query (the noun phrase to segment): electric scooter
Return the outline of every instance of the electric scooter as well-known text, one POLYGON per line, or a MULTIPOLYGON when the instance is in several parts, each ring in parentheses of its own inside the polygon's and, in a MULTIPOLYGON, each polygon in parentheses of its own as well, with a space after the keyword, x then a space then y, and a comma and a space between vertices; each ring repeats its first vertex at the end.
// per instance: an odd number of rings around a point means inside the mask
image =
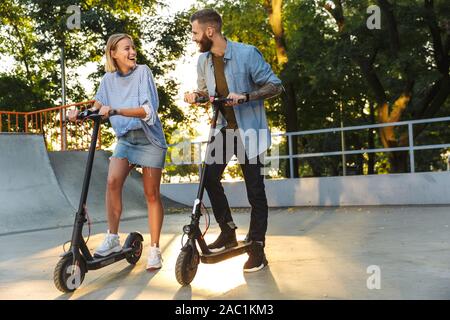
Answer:
MULTIPOLYGON (((200 179, 197 196, 194 202, 190 224, 183 226, 183 236, 188 236, 188 239, 182 247, 176 262, 175 271, 177 281, 183 286, 188 285, 192 282, 196 274, 199 263, 212 264, 240 255, 247 252, 252 243, 248 240, 238 241, 238 245, 218 252, 211 252, 208 247, 203 236, 206 232, 202 233, 199 226, 200 220, 202 214, 201 210, 202 202, 205 186, 205 181, 208 169, 206 156, 201 165, 200 179), (198 243, 201 253, 197 248, 198 243)), ((220 108, 226 103, 232 101, 231 99, 214 97, 210 97, 210 101, 213 106, 213 116, 207 142, 206 155, 210 155, 209 150, 211 144, 214 140, 214 133, 220 108)), ((196 102, 201 103, 209 102, 206 98, 199 97, 196 102)), ((238 103, 243 103, 243 100, 239 100, 238 103)))
MULTIPOLYGON (((137 263, 141 256, 143 248, 143 236, 137 232, 133 232, 129 234, 121 251, 104 257, 92 256, 82 235, 83 226, 87 221, 87 216, 86 204, 92 170, 98 135, 102 118, 97 111, 93 111, 86 109, 78 114, 77 120, 84 120, 88 119, 94 121, 94 126, 88 156, 79 206, 75 219, 72 236, 70 244, 70 249, 62 255, 54 270, 54 283, 57 289, 65 293, 72 292, 76 290, 82 283, 86 273, 90 270, 94 270, 99 269, 124 259, 133 265, 137 263)), ((110 116, 115 115, 114 109, 110 116)))

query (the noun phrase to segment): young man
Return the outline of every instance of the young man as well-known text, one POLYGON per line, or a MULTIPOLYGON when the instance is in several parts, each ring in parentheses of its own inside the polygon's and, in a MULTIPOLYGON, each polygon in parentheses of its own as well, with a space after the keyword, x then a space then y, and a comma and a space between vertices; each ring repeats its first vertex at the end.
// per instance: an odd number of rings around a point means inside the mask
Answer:
POLYGON ((214 162, 208 165, 205 188, 211 201, 213 212, 221 230, 218 239, 207 247, 214 252, 237 245, 235 226, 224 190, 220 181, 225 168, 234 153, 237 156, 244 176, 251 213, 250 228, 247 237, 252 243, 249 252, 249 258, 244 267, 244 272, 252 272, 260 270, 266 266, 267 262, 264 252, 265 236, 267 228, 268 208, 262 171, 263 165, 260 158, 270 145, 270 134, 264 108, 264 100, 280 94, 282 90, 282 83, 264 60, 263 56, 254 46, 230 41, 221 34, 222 18, 214 9, 203 9, 193 14, 190 20, 192 27, 192 39, 197 43, 202 54, 199 58, 197 67, 198 77, 198 89, 194 92, 185 94, 184 101, 193 104, 199 96, 215 96, 226 97, 233 100, 220 110, 217 126, 220 130, 215 136, 213 152, 214 162), (243 99, 244 103, 238 104, 243 99))

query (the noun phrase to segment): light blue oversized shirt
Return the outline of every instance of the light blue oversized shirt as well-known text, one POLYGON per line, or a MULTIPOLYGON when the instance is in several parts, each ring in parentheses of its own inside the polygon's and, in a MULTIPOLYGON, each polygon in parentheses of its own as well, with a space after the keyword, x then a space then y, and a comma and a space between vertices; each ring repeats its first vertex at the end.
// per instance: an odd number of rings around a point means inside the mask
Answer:
POLYGON ((161 148, 166 149, 167 147, 160 120, 157 112, 159 107, 159 100, 152 73, 149 67, 145 65, 137 65, 136 68, 126 75, 121 74, 119 71, 106 73, 102 79, 98 90, 94 99, 98 101, 104 105, 109 106, 113 109, 118 109, 135 108, 144 105, 149 105, 150 112, 147 122, 139 118, 126 117, 118 115, 110 118, 111 124, 117 137, 125 135, 128 131, 142 128, 151 142, 161 148))
MULTIPOLYGON (((281 80, 275 75, 270 66, 264 59, 260 51, 254 46, 227 40, 226 50, 224 56, 224 71, 229 91, 240 94, 245 93, 250 93, 257 90, 267 83, 272 83, 276 85, 281 84, 281 80)), ((248 158, 251 159, 264 152, 271 146, 271 136, 267 121, 263 100, 254 100, 249 102, 234 106, 234 110, 239 131, 242 141, 250 141, 244 145, 248 158)), ((216 86, 214 73, 214 69, 211 52, 205 52, 199 56, 197 67, 198 79, 197 78, 198 91, 208 92, 209 96, 214 96, 216 91, 216 86)), ((217 125, 218 131, 226 125, 226 119, 219 113, 217 125)))

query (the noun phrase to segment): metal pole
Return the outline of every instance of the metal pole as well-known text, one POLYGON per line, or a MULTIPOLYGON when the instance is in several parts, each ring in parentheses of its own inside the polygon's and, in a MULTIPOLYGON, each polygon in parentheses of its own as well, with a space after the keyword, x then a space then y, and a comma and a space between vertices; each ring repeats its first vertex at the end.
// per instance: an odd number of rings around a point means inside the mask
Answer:
POLYGON ((415 166, 414 151, 413 132, 413 125, 414 124, 410 123, 408 125, 409 144, 409 148, 410 164, 410 172, 413 173, 415 172, 415 166))
MULTIPOLYGON (((65 60, 64 47, 64 43, 61 47, 61 58, 60 56, 61 64, 61 83, 62 105, 66 105, 66 98, 65 77, 65 60)), ((62 124, 61 129, 61 141, 62 151, 65 151, 67 148, 67 135, 66 128, 65 124, 62 124)), ((66 119, 65 109, 61 109, 60 111, 62 114, 61 120, 64 122, 66 119)))
MULTIPOLYGON (((342 158, 343 176, 346 176, 346 156, 344 152, 345 152, 345 141, 344 132, 345 131, 341 130, 341 143, 342 158)), ((343 118, 342 114, 343 110, 342 106, 342 102, 340 102, 340 125, 341 129, 344 127, 343 124, 343 118)))
POLYGON ((202 173, 202 143, 201 141, 197 144, 198 146, 198 157, 199 161, 198 166, 199 176, 199 180, 200 182, 200 178, 202 173))
POLYGON ((288 139, 288 153, 289 157, 290 173, 290 178, 294 178, 294 169, 292 153, 293 148, 292 143, 292 135, 289 134, 287 135, 288 139))

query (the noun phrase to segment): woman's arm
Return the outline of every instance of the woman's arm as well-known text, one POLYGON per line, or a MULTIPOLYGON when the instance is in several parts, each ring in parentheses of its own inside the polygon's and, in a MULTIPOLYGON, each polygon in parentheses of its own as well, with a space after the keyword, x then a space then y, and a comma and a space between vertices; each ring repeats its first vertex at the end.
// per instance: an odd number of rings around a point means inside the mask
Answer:
POLYGON ((129 117, 142 118, 142 119, 147 117, 147 114, 144 108, 145 107, 137 107, 135 108, 117 109, 117 114, 122 116, 129 117))
MULTIPOLYGON (((141 107, 128 108, 120 109, 114 109, 114 113, 112 114, 128 117, 132 117, 137 118, 144 119, 148 117, 148 114, 149 108, 147 109, 143 106, 141 107)), ((109 106, 101 106, 99 113, 100 115, 105 116, 109 116, 111 112, 113 109, 109 106)))
POLYGON ((100 110, 102 106, 103 106, 101 102, 96 100, 93 105, 90 109, 92 111, 100 110))

